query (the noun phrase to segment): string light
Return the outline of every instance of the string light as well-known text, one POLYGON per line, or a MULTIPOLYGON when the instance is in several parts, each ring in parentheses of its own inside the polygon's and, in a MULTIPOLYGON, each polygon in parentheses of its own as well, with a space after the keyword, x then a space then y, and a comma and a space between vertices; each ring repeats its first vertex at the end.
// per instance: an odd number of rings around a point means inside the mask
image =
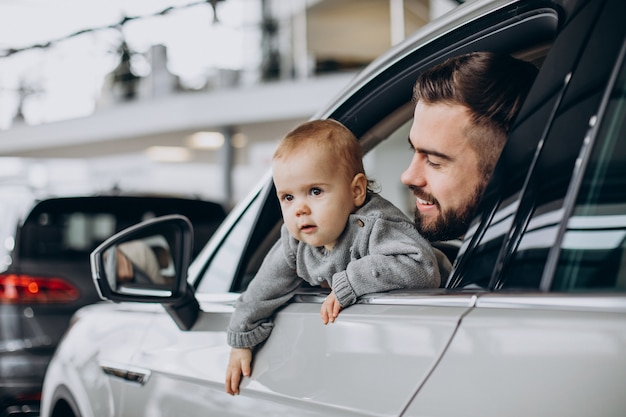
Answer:
POLYGON ((43 43, 35 44, 21 48, 12 48, 6 49, 0 54, 0 58, 5 58, 25 51, 37 49, 46 49, 57 43, 88 33, 104 30, 113 29, 120 29, 126 24, 133 21, 148 18, 163 16, 177 9, 182 9, 209 4, 213 10, 213 23, 219 22, 217 17, 216 4, 225 0, 202 0, 179 6, 171 6, 155 13, 138 16, 125 16, 118 22, 109 25, 98 27, 83 29, 62 37, 43 43))

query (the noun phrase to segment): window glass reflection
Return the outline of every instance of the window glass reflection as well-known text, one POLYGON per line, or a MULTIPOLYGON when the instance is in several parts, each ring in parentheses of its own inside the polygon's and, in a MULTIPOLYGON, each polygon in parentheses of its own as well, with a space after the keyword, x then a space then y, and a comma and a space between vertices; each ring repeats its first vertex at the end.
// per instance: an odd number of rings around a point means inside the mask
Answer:
POLYGON ((561 248, 561 253, 552 288, 558 291, 595 290, 626 290, 626 87, 626 71, 624 66, 613 90, 599 134, 584 176, 573 213, 568 222, 561 248))
POLYGON ((166 239, 160 235, 155 235, 144 238, 126 241, 111 247, 103 254, 104 270, 111 289, 123 293, 128 293, 134 289, 152 289, 171 290, 173 286, 175 275, 174 261, 170 247, 166 239))

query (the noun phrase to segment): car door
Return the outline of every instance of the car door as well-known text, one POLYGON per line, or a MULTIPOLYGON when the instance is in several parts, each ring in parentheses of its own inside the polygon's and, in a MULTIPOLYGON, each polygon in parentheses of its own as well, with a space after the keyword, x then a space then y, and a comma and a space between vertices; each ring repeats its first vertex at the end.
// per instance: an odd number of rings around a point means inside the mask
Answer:
MULTIPOLYGON (((489 293, 479 296, 475 308, 464 317, 454 338, 439 364, 406 412, 405 416, 477 416, 492 415, 523 416, 622 416, 626 407, 623 389, 626 384, 626 235, 626 67, 626 34, 621 17, 626 13, 626 6, 621 0, 589 3, 570 23, 571 32, 570 42, 581 41, 575 59, 569 60, 567 85, 555 109, 553 120, 537 150, 532 172, 526 179, 525 189, 510 222, 501 246, 491 257, 485 241, 476 251, 484 259, 493 258, 497 264, 487 282, 489 293), (453 393, 454 401, 446 400, 444 393, 453 393)), ((494 223, 482 238, 492 240, 501 234, 504 215, 496 213, 494 223)), ((468 269, 458 280, 459 285, 471 285, 474 257, 465 264, 468 269)), ((554 68, 565 69, 564 53, 555 45, 544 65, 557 56, 562 64, 554 68)), ((501 210, 509 210, 512 203, 508 202, 501 210)), ((485 279, 474 276, 482 284, 485 279)))
MULTIPOLYGON (((238 293, 198 291, 197 295, 201 308, 200 317, 190 331, 182 332, 167 314, 153 315, 140 349, 134 355, 127 370, 119 361, 115 363, 100 353, 101 367, 110 375, 114 392, 122 394, 120 415, 246 415, 264 413, 279 415, 350 415, 368 413, 375 415, 398 415, 441 354, 453 334, 459 319, 473 301, 470 296, 461 294, 442 300, 438 290, 416 294, 387 294, 370 297, 367 302, 346 309, 335 324, 324 327, 319 314, 321 303, 328 290, 306 288, 277 316, 272 336, 255 355, 253 376, 242 384, 243 394, 237 397, 228 396, 224 391, 225 372, 230 349, 226 344, 226 328, 238 293), (129 381, 128 374, 143 376, 129 381)), ((261 202, 268 193, 259 193, 231 231, 205 273, 219 275, 233 266, 227 259, 240 256, 237 249, 243 247, 238 228, 248 227, 248 217, 264 217, 261 202)), ((270 233, 271 242, 276 237, 270 233)))
MULTIPOLYGON (((301 415, 400 415, 432 371, 455 334, 459 322, 476 302, 478 292, 435 289, 426 291, 398 292, 371 295, 342 312, 337 323, 323 327, 319 313, 321 303, 328 290, 306 288, 276 315, 272 336, 255 353, 253 375, 243 381, 241 395, 232 398, 224 393, 224 380, 229 348, 226 344, 226 330, 234 299, 244 290, 267 250, 276 240, 281 216, 271 181, 267 177, 260 188, 238 209, 192 266, 190 273, 201 308, 199 319, 190 331, 181 332, 166 314, 154 318, 139 351, 133 358, 133 371, 151 375, 148 379, 129 384, 123 393, 122 415, 178 415, 248 415, 252 414, 301 415)), ((359 136, 365 148, 375 153, 383 139, 396 138, 406 150, 407 124, 412 116, 411 89, 418 71, 450 55, 473 49, 492 49, 541 56, 545 43, 552 41, 558 25, 558 13, 544 2, 526 2, 519 4, 497 2, 494 8, 467 6, 470 18, 463 17, 463 23, 448 32, 439 26, 408 48, 400 49, 396 57, 387 57, 354 82, 354 89, 316 117, 334 117, 343 122, 359 136)), ((402 170, 397 161, 394 167, 387 165, 383 168, 402 170)))

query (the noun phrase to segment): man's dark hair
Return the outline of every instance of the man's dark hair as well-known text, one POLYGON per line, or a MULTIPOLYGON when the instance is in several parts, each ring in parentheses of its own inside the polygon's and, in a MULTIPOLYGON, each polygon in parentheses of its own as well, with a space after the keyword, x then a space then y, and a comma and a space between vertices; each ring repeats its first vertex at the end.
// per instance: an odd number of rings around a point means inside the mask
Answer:
POLYGON ((514 119, 529 91, 538 71, 532 63, 514 58, 508 55, 489 52, 474 52, 456 56, 428 69, 419 75, 413 90, 413 98, 415 102, 422 101, 427 104, 441 103, 461 105, 469 109, 471 124, 465 132, 479 158, 479 168, 486 180, 490 177, 494 168, 514 119))

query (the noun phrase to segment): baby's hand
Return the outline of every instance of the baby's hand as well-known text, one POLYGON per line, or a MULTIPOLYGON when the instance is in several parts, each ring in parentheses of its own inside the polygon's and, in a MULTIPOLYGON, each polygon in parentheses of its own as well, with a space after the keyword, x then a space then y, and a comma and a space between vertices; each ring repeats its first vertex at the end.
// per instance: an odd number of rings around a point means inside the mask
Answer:
POLYGON ((336 318, 341 310, 341 306, 333 290, 326 298, 322 305, 321 310, 321 316, 323 324, 333 323, 336 318))
POLYGON ((242 375, 247 377, 251 375, 252 350, 248 348, 232 348, 227 369, 225 385, 226 392, 232 395, 239 394, 239 387, 242 375))

